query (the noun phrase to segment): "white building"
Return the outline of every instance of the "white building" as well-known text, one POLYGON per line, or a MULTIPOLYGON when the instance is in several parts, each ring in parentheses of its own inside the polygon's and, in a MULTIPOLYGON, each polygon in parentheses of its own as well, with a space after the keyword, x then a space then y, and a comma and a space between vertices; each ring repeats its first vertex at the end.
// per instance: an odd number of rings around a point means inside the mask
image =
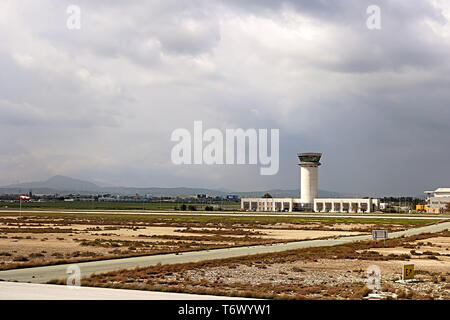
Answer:
POLYGON ((437 188, 436 190, 432 191, 426 191, 423 193, 427 194, 427 198, 435 197, 437 198, 446 197, 450 197, 450 188, 437 188))
POLYGON ((380 204, 380 200, 371 198, 318 198, 318 168, 321 164, 320 161, 322 153, 298 153, 301 178, 300 181, 300 198, 241 198, 241 208, 250 211, 289 211, 287 212, 298 211, 331 212, 352 212, 356 213, 363 212, 373 212, 379 210, 380 204))
POLYGON ((423 192, 427 195, 426 203, 427 201, 426 209, 427 213, 441 213, 446 212, 448 203, 450 203, 450 188, 437 188, 436 190, 432 191, 427 191, 423 192))

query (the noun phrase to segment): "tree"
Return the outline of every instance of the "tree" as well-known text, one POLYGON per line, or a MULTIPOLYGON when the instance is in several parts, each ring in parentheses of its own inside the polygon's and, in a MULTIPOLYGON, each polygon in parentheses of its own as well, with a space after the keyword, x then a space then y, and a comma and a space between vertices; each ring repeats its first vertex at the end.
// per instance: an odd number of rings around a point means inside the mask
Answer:
POLYGON ((264 194, 262 198, 272 198, 272 197, 269 193, 265 193, 267 194, 264 194))
POLYGON ((184 204, 181 205, 181 210, 184 211, 187 209, 186 205, 184 204))

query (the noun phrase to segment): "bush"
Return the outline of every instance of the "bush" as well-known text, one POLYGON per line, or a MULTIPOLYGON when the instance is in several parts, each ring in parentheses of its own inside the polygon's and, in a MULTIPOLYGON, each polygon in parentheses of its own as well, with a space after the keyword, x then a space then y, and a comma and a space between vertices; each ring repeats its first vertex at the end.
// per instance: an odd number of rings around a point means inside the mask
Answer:
POLYGON ((24 262, 28 261, 30 260, 26 257, 22 256, 17 256, 13 258, 13 261, 24 262))
POLYGON ((63 254, 58 252, 57 252, 53 253, 50 255, 54 257, 60 257, 58 258, 63 257, 63 254))
POLYGON ((356 290, 352 296, 352 298, 357 299, 362 299, 362 298, 367 296, 368 294, 372 292, 372 290, 366 286, 365 286, 361 288, 357 290, 356 290))
POLYGON ((399 299, 403 299, 406 298, 406 292, 404 290, 400 289, 398 289, 396 293, 397 294, 397 298, 399 299))
POLYGON ((297 267, 293 267, 292 270, 294 272, 304 272, 305 270, 301 268, 297 267))

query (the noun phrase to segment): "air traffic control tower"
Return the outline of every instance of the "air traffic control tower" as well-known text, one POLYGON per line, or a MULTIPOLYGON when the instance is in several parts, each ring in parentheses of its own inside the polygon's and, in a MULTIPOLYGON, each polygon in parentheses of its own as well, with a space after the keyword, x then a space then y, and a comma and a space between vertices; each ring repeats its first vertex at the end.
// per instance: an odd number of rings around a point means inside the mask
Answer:
POLYGON ((297 153, 299 161, 300 171, 301 176, 300 183, 300 198, 272 198, 269 194, 269 197, 255 198, 241 198, 241 209, 245 211, 257 212, 260 211, 285 212, 301 211, 305 212, 320 212, 324 213, 329 212, 340 213, 344 212, 349 213, 368 213, 380 210, 380 199, 368 197, 362 198, 318 198, 318 168, 321 164, 322 153, 315 153, 309 152, 307 153, 297 153))
POLYGON ((298 153, 297 155, 300 161, 299 166, 301 167, 300 172, 301 177, 300 190, 300 195, 302 206, 308 208, 312 208, 314 204, 314 200, 318 195, 318 166, 322 165, 319 161, 321 160, 322 153, 298 153))

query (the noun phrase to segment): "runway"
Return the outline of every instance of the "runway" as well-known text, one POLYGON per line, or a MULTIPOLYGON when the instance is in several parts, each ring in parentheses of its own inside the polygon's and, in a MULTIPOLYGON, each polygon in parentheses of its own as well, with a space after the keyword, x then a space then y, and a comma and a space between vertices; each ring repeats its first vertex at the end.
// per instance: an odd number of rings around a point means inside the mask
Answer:
POLYGON ((0 300, 229 300, 245 300, 247 299, 222 296, 202 295, 150 291, 119 289, 101 288, 85 287, 71 287, 63 285, 35 284, 28 283, 0 282, 0 300))

